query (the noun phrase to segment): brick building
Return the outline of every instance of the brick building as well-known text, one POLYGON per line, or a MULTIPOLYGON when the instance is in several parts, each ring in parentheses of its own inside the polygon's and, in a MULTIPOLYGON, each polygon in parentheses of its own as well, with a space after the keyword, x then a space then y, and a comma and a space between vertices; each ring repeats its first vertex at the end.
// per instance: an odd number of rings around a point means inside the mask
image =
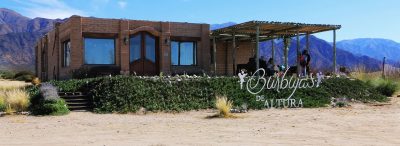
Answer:
MULTIPOLYGON (((118 74, 157 75, 161 73, 170 75, 187 73, 188 74, 237 75, 239 70, 245 69, 250 73, 263 66, 259 53, 260 47, 259 43, 263 41, 270 41, 272 45, 270 56, 274 65, 275 56, 274 39, 296 39, 296 53, 300 54, 299 36, 305 36, 307 41, 305 50, 310 51, 309 35, 327 31, 333 31, 333 61, 332 72, 336 72, 336 30, 342 27, 338 25, 311 24, 284 22, 251 21, 210 31, 210 24, 202 24, 171 22, 164 22, 133 20, 92 18, 88 17, 72 16, 65 22, 57 25, 54 29, 39 40, 35 48, 36 60, 36 73, 42 80, 63 79, 68 79, 76 75, 81 76, 91 74, 101 75, 118 74)), ((299 61, 292 65, 288 65, 288 43, 283 46, 284 58, 284 66, 297 68, 297 73, 300 73, 299 61)))
POLYGON ((77 72, 84 69, 88 70, 98 68, 103 68, 95 72, 106 74, 113 72, 120 74, 157 75, 161 72, 165 74, 181 74, 185 73, 192 74, 210 73, 210 51, 209 24, 182 23, 178 22, 164 22, 133 20, 117 19, 108 19, 73 16, 61 24, 56 24, 55 28, 40 39, 35 46, 36 62, 36 73, 42 80, 61 79, 68 79, 72 77, 73 72, 77 72))

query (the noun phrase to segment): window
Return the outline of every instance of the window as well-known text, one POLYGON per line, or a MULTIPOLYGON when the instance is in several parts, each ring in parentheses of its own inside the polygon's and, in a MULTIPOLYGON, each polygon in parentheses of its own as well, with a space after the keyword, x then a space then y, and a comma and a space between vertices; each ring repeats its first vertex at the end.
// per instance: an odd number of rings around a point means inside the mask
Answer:
POLYGON ((64 41, 63 44, 63 67, 66 67, 70 66, 70 62, 71 46, 70 40, 66 40, 68 41, 64 41))
POLYGON ((140 59, 141 57, 141 35, 136 35, 130 38, 130 62, 133 63, 135 61, 140 59))
POLYGON ((84 38, 84 49, 85 49, 84 53, 85 57, 84 60, 85 64, 115 64, 115 41, 112 37, 112 39, 96 38, 84 38))
POLYGON ((196 42, 184 42, 172 41, 171 44, 171 59, 172 65, 196 65, 196 42))

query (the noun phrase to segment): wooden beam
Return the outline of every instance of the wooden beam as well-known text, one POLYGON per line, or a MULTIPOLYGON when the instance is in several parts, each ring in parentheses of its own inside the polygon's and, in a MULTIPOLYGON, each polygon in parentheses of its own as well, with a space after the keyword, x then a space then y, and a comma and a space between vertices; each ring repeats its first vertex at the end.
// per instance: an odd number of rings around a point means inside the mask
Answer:
POLYGON ((306 50, 309 51, 310 47, 310 43, 309 39, 310 33, 307 33, 306 36, 306 50))
POLYGON ((260 66, 259 65, 259 57, 260 59, 259 51, 260 47, 259 49, 259 41, 260 27, 258 24, 256 27, 256 70, 258 70, 260 66))
POLYGON ((289 68, 288 67, 288 54, 289 44, 290 38, 286 37, 284 37, 284 59, 285 69, 289 68))
POLYGON ((300 76, 301 71, 300 64, 300 54, 301 56, 300 51, 300 42, 299 35, 299 31, 297 31, 296 42, 296 55, 297 71, 297 76, 300 76))
POLYGON ((232 72, 234 76, 236 72, 236 38, 234 33, 232 36, 232 59, 233 70, 232 72))
POLYGON ((275 40, 271 39, 271 53, 272 63, 275 67, 275 54, 274 41, 275 40))
POLYGON ((214 75, 217 75, 217 70, 216 55, 216 46, 217 48, 216 43, 216 39, 214 35, 213 40, 213 59, 214 63, 213 61, 214 65, 214 75))
POLYGON ((336 30, 333 30, 333 70, 334 68, 333 72, 336 76, 337 71, 336 64, 336 30))

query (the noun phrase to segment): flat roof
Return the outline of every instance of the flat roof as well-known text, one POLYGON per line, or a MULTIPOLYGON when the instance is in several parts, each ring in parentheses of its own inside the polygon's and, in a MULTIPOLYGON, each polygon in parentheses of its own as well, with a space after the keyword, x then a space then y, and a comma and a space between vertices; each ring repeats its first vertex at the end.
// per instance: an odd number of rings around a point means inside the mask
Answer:
POLYGON ((298 35, 296 34, 303 35, 317 33, 327 31, 340 29, 341 25, 316 24, 307 24, 303 23, 285 22, 263 21, 259 21, 253 20, 255 21, 250 21, 218 29, 211 31, 211 36, 219 40, 227 40, 232 39, 233 35, 240 40, 252 40, 255 38, 257 31, 257 25, 259 28, 259 37, 260 41, 263 41, 277 38, 286 37, 292 37, 298 35))

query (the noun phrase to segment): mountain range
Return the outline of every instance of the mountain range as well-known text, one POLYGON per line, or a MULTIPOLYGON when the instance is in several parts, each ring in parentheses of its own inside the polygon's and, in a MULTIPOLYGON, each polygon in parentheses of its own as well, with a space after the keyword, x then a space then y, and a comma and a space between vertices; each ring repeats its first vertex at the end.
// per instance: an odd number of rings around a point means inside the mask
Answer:
MULTIPOLYGON (((61 19, 56 19, 36 18, 32 19, 24 16, 12 10, 4 8, 0 8, 0 70, 34 70, 35 57, 34 50, 35 42, 46 33, 52 29, 55 23, 65 21, 61 19)), ((345 40, 337 43, 337 64, 340 66, 345 66, 351 68, 361 65, 365 67, 369 70, 375 71, 380 69, 381 61, 384 56, 388 58, 388 62, 393 63, 399 62, 400 58, 400 44, 391 40, 381 39, 374 39, 365 39, 345 40)), ((333 52, 331 43, 325 41, 314 36, 310 36, 310 52, 312 59, 312 66, 314 69, 323 71, 328 70, 332 67, 332 57, 333 52)), ((271 56, 271 45, 270 41, 260 43, 260 54, 267 58, 271 56)), ((296 49, 296 40, 292 39, 290 44, 289 53, 289 64, 294 65, 295 63, 296 49)), ((283 56, 283 41, 278 38, 275 42, 276 53, 275 56, 283 56)), ((211 30, 229 26, 236 24, 234 21, 221 24, 214 24, 210 26, 211 30)), ((301 48, 305 48, 305 38, 301 36, 300 44, 301 48)), ((282 57, 276 57, 276 63, 282 63, 282 57)))
POLYGON ((0 8, 0 69, 21 70, 34 70, 35 57, 34 52, 34 46, 37 40, 43 35, 49 31, 53 28, 55 22, 63 20, 57 19, 56 20, 41 18, 35 18, 33 19, 23 16, 15 11, 3 8, 0 8))

